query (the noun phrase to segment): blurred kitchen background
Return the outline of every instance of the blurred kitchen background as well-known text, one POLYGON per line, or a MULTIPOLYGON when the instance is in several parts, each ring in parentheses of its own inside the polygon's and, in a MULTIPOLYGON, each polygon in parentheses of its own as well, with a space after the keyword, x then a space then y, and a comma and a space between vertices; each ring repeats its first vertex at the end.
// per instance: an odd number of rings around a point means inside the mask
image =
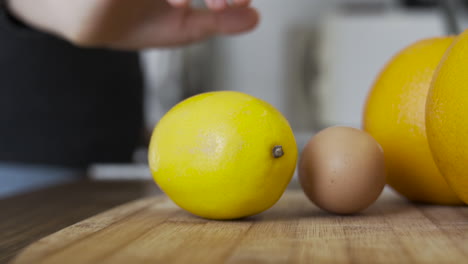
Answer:
MULTIPOLYGON (((468 1, 461 0, 272 0, 254 0, 253 5, 260 11, 261 21, 257 29, 250 33, 233 37, 220 36, 195 45, 182 48, 149 50, 142 53, 146 74, 146 127, 149 134, 161 117, 174 105, 185 98, 201 92, 220 90, 232 90, 245 92, 269 102, 282 112, 290 122, 301 150, 305 143, 316 131, 332 125, 344 125, 360 128, 363 103, 375 77, 385 64, 396 52, 412 42, 424 38, 455 33, 468 26, 465 20, 468 1)), ((146 150, 143 146, 135 154, 135 164, 97 164, 89 169, 91 177, 100 179, 151 178, 146 162, 146 150)))

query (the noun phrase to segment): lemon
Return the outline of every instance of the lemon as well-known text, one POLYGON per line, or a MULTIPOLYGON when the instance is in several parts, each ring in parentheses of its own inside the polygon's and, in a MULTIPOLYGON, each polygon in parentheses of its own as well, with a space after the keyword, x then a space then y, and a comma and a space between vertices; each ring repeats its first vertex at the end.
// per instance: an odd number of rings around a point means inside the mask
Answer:
POLYGON ((452 188, 465 203, 468 203, 468 94, 468 31, 464 31, 454 42, 454 43, 446 53, 435 74, 433 82, 428 95, 426 109, 426 120, 428 141, 435 161, 442 174, 452 188))
POLYGON ((368 96, 364 111, 363 128, 375 138, 383 147, 387 172, 387 183, 395 190, 410 200, 415 201, 438 204, 457 204, 461 203, 440 173, 432 157, 426 137, 425 114, 425 103, 433 74, 444 53, 453 41, 454 37, 445 37, 421 40, 404 49, 391 59, 377 78, 368 96))
POLYGON ((149 164, 155 182, 178 206, 196 215, 211 219, 235 219, 257 214, 269 208, 278 201, 290 181, 296 166, 297 148, 294 136, 288 122, 279 111, 269 104, 252 96, 243 93, 230 91, 220 91, 200 94, 189 98, 176 105, 160 120, 153 132, 149 148, 149 164))

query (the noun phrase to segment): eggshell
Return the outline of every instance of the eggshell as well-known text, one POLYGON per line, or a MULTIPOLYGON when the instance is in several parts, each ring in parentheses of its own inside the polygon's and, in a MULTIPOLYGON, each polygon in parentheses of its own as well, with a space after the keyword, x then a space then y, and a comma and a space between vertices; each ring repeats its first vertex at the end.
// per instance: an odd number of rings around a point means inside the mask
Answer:
POLYGON ((372 204, 380 195, 385 185, 385 168, 383 151, 379 144, 367 133, 358 129, 347 127, 330 127, 316 134, 307 144, 301 154, 299 165, 299 179, 304 192, 311 201, 319 207, 329 212, 341 214, 350 214, 360 212, 372 204))

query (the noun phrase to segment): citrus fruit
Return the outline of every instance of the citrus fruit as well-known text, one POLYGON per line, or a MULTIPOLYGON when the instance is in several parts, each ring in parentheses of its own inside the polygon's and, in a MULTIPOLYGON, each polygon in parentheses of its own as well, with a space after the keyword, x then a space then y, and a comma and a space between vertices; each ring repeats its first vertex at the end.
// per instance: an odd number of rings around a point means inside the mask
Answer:
POLYGON ((383 149, 387 171, 387 183, 396 191, 412 201, 440 204, 457 204, 461 202, 440 173, 432 157, 426 137, 425 114, 425 108, 426 98, 433 74, 444 53, 453 41, 454 37, 445 37, 421 40, 404 49, 391 59, 378 76, 369 94, 364 108, 363 125, 364 130, 368 132, 379 142, 383 149))
POLYGON ((279 111, 269 104, 252 96, 243 93, 230 91, 220 91, 200 94, 184 100, 171 109, 158 123, 153 132, 149 148, 149 164, 155 182, 178 206, 196 215, 211 219, 235 219, 260 213, 275 204, 286 188, 295 170, 298 151, 293 133, 288 122, 279 111))
POLYGON ((468 31, 464 31, 455 41, 445 55, 436 72, 428 95, 426 109, 426 120, 428 141, 435 161, 439 169, 451 187, 464 202, 468 204, 468 94, 468 31))

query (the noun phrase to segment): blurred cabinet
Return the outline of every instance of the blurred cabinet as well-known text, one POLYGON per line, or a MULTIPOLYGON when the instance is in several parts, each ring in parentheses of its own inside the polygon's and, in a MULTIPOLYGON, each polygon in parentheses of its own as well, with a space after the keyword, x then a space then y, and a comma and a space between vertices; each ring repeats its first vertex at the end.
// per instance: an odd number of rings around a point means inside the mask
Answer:
POLYGON ((323 127, 334 125, 347 125, 360 128, 362 111, 367 94, 379 72, 393 55, 406 46, 420 39, 444 35, 445 26, 438 10, 416 10, 390 9, 384 11, 363 13, 359 12, 346 12, 346 10, 336 10, 327 14, 321 24, 318 37, 319 43, 316 52, 317 56, 318 78, 316 85, 310 87, 317 99, 318 107, 318 126, 323 127))

